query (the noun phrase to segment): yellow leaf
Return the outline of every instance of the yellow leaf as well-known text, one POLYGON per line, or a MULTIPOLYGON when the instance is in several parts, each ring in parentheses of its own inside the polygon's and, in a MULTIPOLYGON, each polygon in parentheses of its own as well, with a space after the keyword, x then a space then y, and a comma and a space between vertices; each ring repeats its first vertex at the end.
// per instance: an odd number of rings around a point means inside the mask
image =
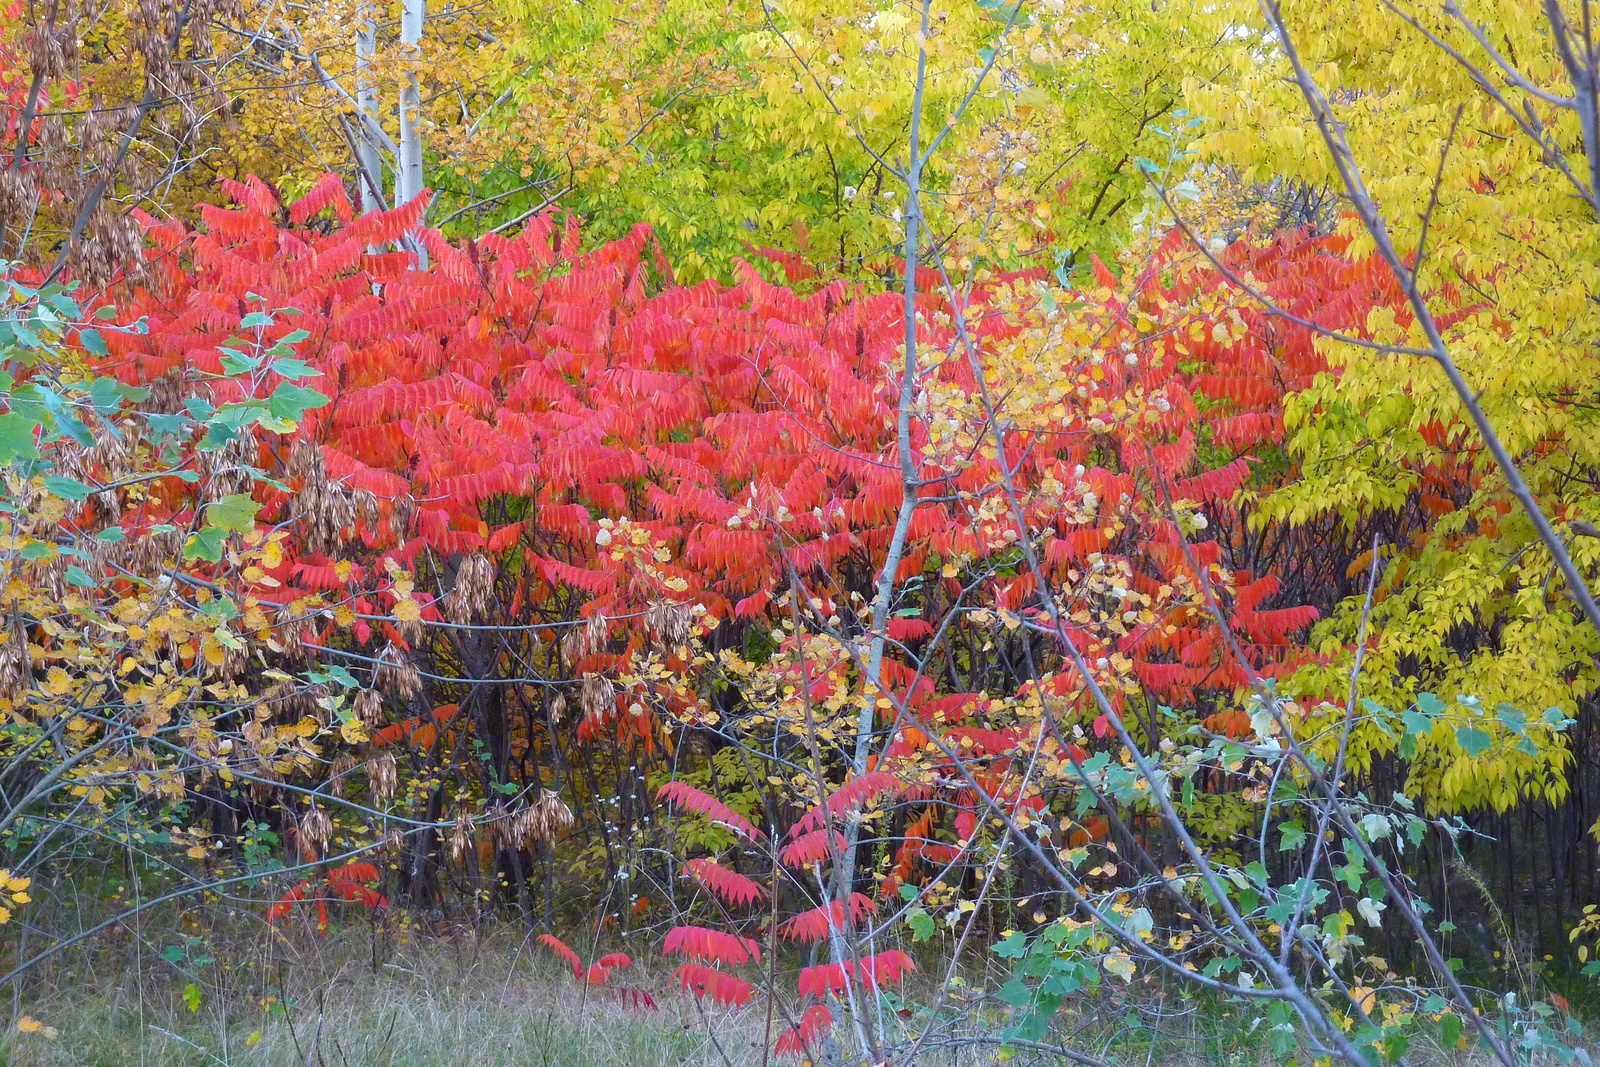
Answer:
POLYGON ((48 672, 43 688, 52 695, 59 696, 64 695, 70 690, 72 681, 70 675, 60 667, 52 667, 48 672))
POLYGON ((415 600, 406 599, 395 603, 393 614, 396 619, 403 622, 412 622, 421 620, 421 607, 415 600))
POLYGON ((261 1042, 263 1035, 261 1031, 257 1030, 252 1032, 246 1039, 245 1043, 247 1047, 252 1047, 261 1042))

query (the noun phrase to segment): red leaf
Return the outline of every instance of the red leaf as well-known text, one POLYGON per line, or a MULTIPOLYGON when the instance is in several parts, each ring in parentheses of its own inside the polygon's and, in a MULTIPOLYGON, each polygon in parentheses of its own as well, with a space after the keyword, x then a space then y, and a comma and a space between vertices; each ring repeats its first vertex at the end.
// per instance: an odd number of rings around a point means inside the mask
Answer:
POLYGON ((658 790, 657 796, 682 808, 704 815, 715 823, 722 825, 751 840, 762 840, 766 836, 746 819, 722 802, 711 796, 682 782, 669 782, 658 790))
MULTIPOLYGON (((827 936, 831 929, 845 927, 845 902, 836 900, 827 905, 799 914, 779 927, 779 933, 787 939, 808 942, 818 941, 827 936)), ((877 913, 877 902, 861 893, 852 893, 850 897, 850 920, 856 924, 865 916, 877 913)))
POLYGON ((581 961, 576 953, 561 940, 549 934, 540 934, 536 940, 550 948, 559 956, 571 965, 575 978, 582 973, 581 961))
POLYGON ((814 1046, 832 1025, 832 1012, 826 1005, 818 1004, 807 1009, 798 1023, 779 1037, 773 1050, 781 1055, 811 1056, 814 1046))
MULTIPOLYGON (((834 791, 827 799, 827 808, 829 816, 836 817, 845 811, 854 810, 870 797, 887 792, 898 792, 901 788, 901 781, 895 776, 885 771, 873 771, 851 781, 834 791)), ((819 828, 822 823, 822 804, 810 809, 790 830, 790 835, 797 835, 819 828)))
POLYGON ((766 889, 759 884, 735 871, 723 867, 711 859, 691 859, 684 863, 684 870, 701 884, 729 904, 737 906, 747 906, 766 895, 766 889))
POLYGON ((760 961, 759 947, 754 940, 700 927, 678 926, 669 931, 664 942, 663 955, 677 953, 690 959, 702 959, 729 965, 740 965, 752 959, 760 961))
POLYGON ((801 835, 780 850, 779 857, 784 864, 793 867, 803 867, 829 860, 834 852, 830 850, 830 834, 834 849, 842 853, 847 843, 838 830, 817 830, 801 835))
POLYGON ((750 1002, 752 989, 749 983, 720 971, 698 964, 686 963, 677 968, 676 975, 685 991, 691 991, 699 998, 710 996, 712 1000, 724 1006, 741 1006, 750 1002))

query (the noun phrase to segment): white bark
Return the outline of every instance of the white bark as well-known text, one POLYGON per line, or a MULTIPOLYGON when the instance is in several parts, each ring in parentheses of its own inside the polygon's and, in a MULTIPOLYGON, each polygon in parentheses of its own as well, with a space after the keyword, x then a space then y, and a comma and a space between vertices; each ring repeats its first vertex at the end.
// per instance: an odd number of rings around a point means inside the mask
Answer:
POLYGON ((370 68, 376 49, 376 25, 371 1, 362 4, 356 36, 356 97, 358 114, 357 135, 359 139, 357 149, 358 181, 362 214, 383 210, 383 171, 381 150, 372 131, 378 108, 378 98, 371 79, 370 68))
MULTIPOLYGON (((400 132, 399 157, 396 163, 396 206, 409 202, 420 194, 423 188, 423 177, 419 80, 416 73, 416 64, 420 59, 420 45, 426 14, 426 0, 404 0, 401 27, 401 42, 404 55, 411 66, 400 94, 399 119, 400 132)), ((427 254, 418 242, 412 241, 419 269, 427 269, 427 254)))

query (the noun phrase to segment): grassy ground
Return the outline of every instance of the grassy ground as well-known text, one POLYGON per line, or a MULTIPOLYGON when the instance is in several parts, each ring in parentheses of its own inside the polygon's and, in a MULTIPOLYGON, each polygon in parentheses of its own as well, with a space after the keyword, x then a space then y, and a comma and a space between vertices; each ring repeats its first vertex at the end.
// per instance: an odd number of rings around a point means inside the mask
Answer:
MULTIPOLYGON (((613 989, 588 989, 563 972, 524 930, 353 931, 323 939, 306 929, 262 932, 247 942, 183 926, 103 937, 94 947, 63 953, 10 995, 10 1017, 0 1035, 0 1058, 26 1067, 486 1067, 758 1067, 768 1026, 764 1001, 743 1009, 705 1011, 673 985, 670 969, 647 964, 613 976, 613 989), (658 1007, 635 1006, 632 989, 647 990, 658 1007), (37 1019, 40 1029, 23 1032, 17 1023, 37 1019)), ((1229 1006, 1161 1002, 1161 1041, 1148 1041, 1155 1000, 1106 996, 1057 1019, 1076 1031, 1072 1047, 1123 1067, 1216 1064, 1243 1067, 1277 1062, 1266 1053, 1266 1034, 1229 1006), (1127 1024, 1144 1018, 1143 1032, 1127 1024)), ((916 1067, 972 1067, 999 1062, 994 1045, 975 1044, 922 1053, 916 1067)), ((995 1033, 1003 1026, 1003 1007, 992 1000, 957 996, 954 1000, 995 1033)), ((1414 1044, 1408 1063, 1463 1065, 1473 1059, 1414 1044)), ((929 965, 906 995, 912 1001, 931 1001, 944 972, 929 965)), ((1018 1065, 1068 1062, 1050 1054, 1022 1052, 1005 1062, 1018 1065)), ((985 1026, 968 1025, 960 1032, 976 1036, 985 1026)), ((863 1061, 844 1055, 837 1067, 863 1061)))

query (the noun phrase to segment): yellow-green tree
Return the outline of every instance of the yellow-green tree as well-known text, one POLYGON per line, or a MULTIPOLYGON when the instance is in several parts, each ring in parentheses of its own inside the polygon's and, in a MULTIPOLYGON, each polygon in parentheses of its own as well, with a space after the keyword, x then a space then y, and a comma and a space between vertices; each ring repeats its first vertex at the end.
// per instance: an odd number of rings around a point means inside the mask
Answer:
MULTIPOLYGON (((1280 5, 1233 4, 1228 16, 1239 26, 1229 78, 1188 87, 1193 108, 1214 121, 1198 145, 1212 161, 1234 165, 1246 181, 1290 179, 1336 190, 1348 211, 1340 224, 1352 261, 1372 260, 1373 311, 1341 325, 1361 343, 1328 338, 1319 342, 1332 371, 1287 404, 1287 448, 1299 472, 1292 484, 1263 500, 1262 518, 1298 523, 1335 515, 1349 524, 1377 514, 1388 518, 1362 692, 1400 707, 1421 689, 1520 711, 1488 717, 1484 743, 1441 726, 1422 741, 1412 780, 1437 807, 1510 806, 1526 791, 1562 796, 1567 752, 1531 742, 1518 727, 1527 711, 1573 713, 1596 686, 1597 635, 1554 540, 1586 577, 1600 566, 1597 421, 1600 243, 1581 99, 1584 68, 1564 62, 1559 7, 1488 1, 1435 6, 1364 1, 1333 7, 1294 0, 1280 5), (1290 48, 1260 46, 1286 33, 1290 48)), ((1302 678, 1311 691, 1342 686, 1362 611, 1352 600, 1318 630, 1316 647, 1331 659, 1302 678)), ((1395 738, 1362 738, 1365 755, 1393 748, 1395 738)))
MULTIPOLYGON (((723 273, 748 244, 804 252, 816 265, 856 276, 887 266, 899 241, 905 192, 889 170, 906 152, 917 74, 923 5, 883 0, 796 0, 781 4, 677 0, 658 5, 610 3, 579 7, 540 0, 506 0, 504 101, 461 157, 482 173, 511 159, 528 182, 548 175, 530 203, 566 190, 565 203, 613 230, 644 220, 655 226, 685 274, 723 273)), ((1208 9, 1186 4, 975 3, 930 2, 922 117, 925 136, 945 138, 927 180, 927 222, 945 249, 1010 265, 1050 247, 1077 260, 1112 247, 1146 195, 1139 157, 1165 158, 1182 134, 1180 83, 1185 75, 1213 76, 1221 58, 1208 9)))

